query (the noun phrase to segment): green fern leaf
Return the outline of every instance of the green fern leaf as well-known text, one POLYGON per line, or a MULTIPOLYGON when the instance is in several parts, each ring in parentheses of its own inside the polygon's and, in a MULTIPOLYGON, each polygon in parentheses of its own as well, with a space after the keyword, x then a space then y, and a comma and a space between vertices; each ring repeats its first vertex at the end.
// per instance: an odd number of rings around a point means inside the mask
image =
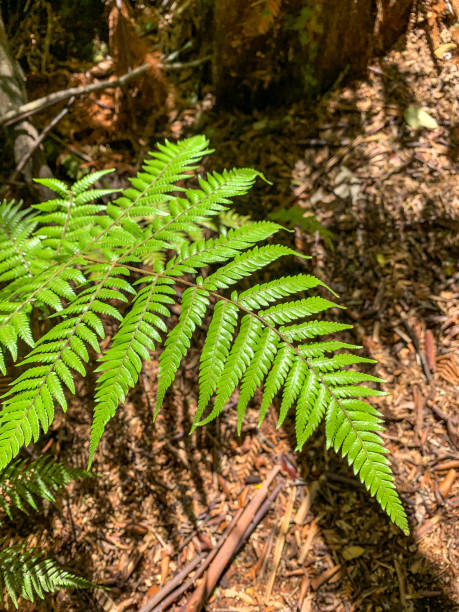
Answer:
POLYGON ((330 394, 327 388, 323 385, 315 372, 309 370, 306 375, 305 380, 298 399, 296 411, 296 421, 295 425, 297 441, 297 450, 301 449, 306 441, 316 429, 324 416, 328 401, 330 401, 330 394))
POLYGON ((264 386, 264 392, 260 409, 259 426, 260 426, 264 419, 267 411, 277 393, 280 391, 287 377, 295 355, 294 350, 290 345, 284 344, 277 354, 272 367, 269 373, 264 386))
POLYGON ((340 449, 342 455, 347 458, 349 463, 371 494, 375 496, 380 505, 388 514, 392 520, 407 535, 409 531, 406 516, 396 491, 394 481, 389 462, 385 455, 388 451, 384 448, 381 438, 376 432, 381 429, 379 418, 375 414, 373 409, 365 410, 366 403, 360 402, 356 405, 353 400, 342 400, 339 404, 333 399, 327 409, 326 420, 326 432, 327 448, 332 447, 337 453, 340 449))
POLYGON ((209 296, 208 292, 201 289, 190 288, 185 290, 182 296, 182 302, 179 320, 177 324, 168 335, 165 344, 165 348, 160 357, 158 382, 157 399, 155 414, 157 414, 161 406, 166 392, 173 380, 182 359, 185 355, 190 345, 190 340, 196 326, 200 325, 205 314, 209 301, 209 296))
POLYGON ((340 307, 339 305, 320 297, 311 297, 302 300, 289 302, 284 304, 277 305, 270 308, 259 313, 265 320, 271 323, 283 324, 301 318, 327 310, 333 307, 340 307))
POLYGON ((36 597, 43 599, 45 594, 54 592, 62 588, 90 588, 94 586, 91 582, 75 575, 61 567, 55 561, 46 558, 44 552, 37 548, 26 549, 24 545, 19 544, 0 550, 0 584, 1 588, 5 587, 16 608, 19 608, 18 596, 33 602, 36 597))
POLYGON ((159 145, 121 194, 107 205, 102 201, 116 190, 93 188, 107 171, 90 174, 69 187, 63 181, 44 179, 41 183, 57 192, 57 197, 37 205, 33 217, 15 205, 2 203, 0 210, 0 369, 6 369, 4 352, 8 351, 15 362, 20 338, 33 345, 29 322, 30 313, 39 310, 57 322, 35 345, 22 362, 26 369, 13 381, 0 414, 0 466, 6 466, 22 447, 50 427, 56 403, 66 410, 68 392, 75 393, 75 376, 85 376, 92 349, 100 354, 99 340, 104 337, 104 322, 109 316, 117 328, 101 356, 90 445, 90 463, 107 424, 138 379, 143 362, 160 342, 178 287, 184 287, 178 322, 167 335, 160 358, 156 415, 187 351, 196 327, 202 325, 207 308, 214 308, 201 357, 199 400, 192 428, 218 416, 239 384, 240 390, 237 406, 239 432, 248 405, 260 385, 264 384, 260 424, 277 392, 282 395, 279 426, 294 407, 297 442, 299 449, 325 416, 328 440, 350 460, 363 481, 398 525, 405 526, 388 465, 381 469, 380 416, 359 398, 380 395, 380 391, 360 384, 382 382, 377 377, 347 368, 356 364, 373 362, 350 352, 360 347, 329 337, 352 326, 337 322, 311 319, 340 305, 310 293, 316 287, 328 288, 319 279, 307 274, 279 278, 230 293, 225 291, 245 278, 246 285, 265 267, 285 255, 298 255, 286 246, 262 243, 280 229, 275 223, 235 221, 236 228, 209 239, 207 229, 224 225, 233 199, 247 193, 260 173, 246 168, 206 174, 192 188, 187 181, 209 148, 205 137, 194 137, 175 144, 159 145), (144 269, 144 261, 153 262, 153 271, 144 269))
POLYGON ((206 278, 204 282, 204 287, 209 290, 213 290, 226 288, 234 284, 239 280, 250 275, 275 261, 279 258, 286 255, 297 255, 297 253, 290 248, 279 245, 269 245, 262 247, 256 247, 237 256, 229 263, 218 270, 206 278))
POLYGON ((242 427, 242 423, 248 403, 254 395, 256 389, 260 386, 270 367, 276 355, 279 338, 275 331, 265 327, 258 341, 256 350, 252 360, 242 380, 240 391, 240 397, 237 405, 238 423, 238 432, 242 427))
POLYGON ((235 230, 231 230, 228 234, 215 240, 199 241, 189 245, 187 244, 183 245, 178 256, 171 259, 166 266, 166 272, 172 276, 181 275, 184 273, 194 273, 198 269, 212 263, 218 263, 225 262, 235 257, 239 251, 246 249, 254 243, 267 239, 281 228, 276 224, 268 222, 260 222, 235 230))
POLYGON ((53 461, 45 456, 34 460, 18 460, 11 463, 0 473, 0 506, 11 520, 12 518, 12 511, 15 507, 28 515, 29 507, 38 511, 37 500, 41 498, 55 503, 55 494, 71 481, 80 478, 89 478, 94 477, 86 471, 75 468, 70 468, 61 463, 53 461))
MULTIPOLYGON (((208 423, 218 415, 228 401, 250 364, 254 356, 262 328, 260 321, 253 316, 247 315, 242 318, 240 330, 235 340, 227 360, 218 384, 217 392, 214 406, 209 416, 199 423, 201 425, 208 423)), ((238 434, 241 426, 239 423, 238 428, 238 434)))
POLYGON ((90 441, 89 462, 90 467, 96 450, 107 423, 114 415, 119 404, 125 400, 128 390, 136 385, 143 360, 148 360, 156 342, 161 342, 161 337, 157 331, 166 331, 166 326, 158 314, 168 317, 170 313, 165 304, 174 304, 171 294, 175 296, 175 290, 169 286, 173 283, 168 279, 162 279, 155 276, 151 278, 149 283, 139 291, 135 298, 131 309, 122 321, 110 347, 100 359, 101 365, 95 370, 103 373, 98 378, 95 397, 96 401, 90 441))
POLYGON ((300 274, 296 276, 286 277, 259 285, 255 285, 239 295, 238 302, 241 306, 254 309, 267 306, 271 303, 292 294, 308 290, 320 285, 331 291, 322 281, 311 275, 300 274))
POLYGON ((225 363, 229 354, 232 340, 238 319, 238 308, 230 302, 218 301, 215 307, 213 317, 211 321, 201 356, 199 379, 199 397, 197 410, 194 419, 193 430, 194 430, 206 408, 211 397, 215 391, 219 380, 223 372, 225 363))
POLYGON ((284 388, 277 427, 280 427, 284 421, 290 408, 295 402, 301 391, 305 377, 307 373, 307 367, 306 363, 302 358, 296 357, 293 361, 292 365, 288 374, 284 388))

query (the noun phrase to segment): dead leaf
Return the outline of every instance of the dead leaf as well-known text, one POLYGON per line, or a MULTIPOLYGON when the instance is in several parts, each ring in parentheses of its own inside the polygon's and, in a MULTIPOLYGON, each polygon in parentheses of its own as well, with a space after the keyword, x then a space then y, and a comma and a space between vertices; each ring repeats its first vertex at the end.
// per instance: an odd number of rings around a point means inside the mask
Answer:
POLYGON ((348 561, 359 557, 365 553, 365 549, 363 547, 359 546, 352 546, 352 545, 344 548, 342 553, 344 558, 344 559, 348 561))

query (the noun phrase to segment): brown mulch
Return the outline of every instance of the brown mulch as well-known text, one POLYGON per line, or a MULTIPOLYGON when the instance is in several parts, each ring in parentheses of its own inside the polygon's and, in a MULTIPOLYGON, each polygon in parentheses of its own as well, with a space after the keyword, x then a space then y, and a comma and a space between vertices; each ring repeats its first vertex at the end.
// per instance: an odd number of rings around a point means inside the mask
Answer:
MULTIPOLYGON (((385 379, 388 395, 377 402, 387 421, 386 439, 399 491, 409 517, 411 534, 408 538, 395 529, 338 456, 324 450, 323 431, 312 438, 301 454, 293 454, 294 438, 289 425, 277 431, 275 409, 258 430, 256 402, 252 403, 240 439, 235 433, 236 416, 230 406, 218 421, 188 436, 197 398, 198 347, 193 348, 155 424, 152 420, 157 359, 144 364, 142 382, 107 428, 94 467, 100 479, 73 485, 59 512, 47 516, 46 529, 57 558, 110 590, 103 592, 62 592, 45 605, 21 609, 136 611, 197 554, 211 550, 237 510, 245 506, 271 468, 287 456, 292 465, 293 480, 284 469, 278 480, 284 486, 265 518, 230 565, 205 609, 212 611, 300 610, 310 611, 459 610, 458 554, 459 477, 458 401, 459 367, 459 274, 457 270, 459 215, 459 194, 457 178, 459 80, 454 58, 433 59, 424 30, 419 26, 410 33, 406 45, 370 65, 366 79, 328 95, 314 111, 300 104, 250 116, 208 109, 183 111, 170 131, 204 131, 217 151, 209 163, 214 167, 251 166, 263 171, 274 186, 259 185, 240 208, 260 219, 273 209, 296 204, 313 213, 334 235, 332 250, 316 235, 296 233, 295 246, 314 256, 304 268, 324 279, 340 294, 344 321, 355 323, 349 339, 364 345, 365 354, 378 360, 373 372, 385 379), (434 130, 408 128, 402 115, 408 105, 424 106, 440 125, 434 130), (283 517, 288 525, 280 563, 273 576, 273 554, 283 517), (266 585, 274 577, 273 589, 267 598, 266 585)), ((46 446, 53 455, 71 464, 85 466, 89 436, 91 396, 94 380, 80 382, 79 397, 66 416, 57 418, 46 446)))

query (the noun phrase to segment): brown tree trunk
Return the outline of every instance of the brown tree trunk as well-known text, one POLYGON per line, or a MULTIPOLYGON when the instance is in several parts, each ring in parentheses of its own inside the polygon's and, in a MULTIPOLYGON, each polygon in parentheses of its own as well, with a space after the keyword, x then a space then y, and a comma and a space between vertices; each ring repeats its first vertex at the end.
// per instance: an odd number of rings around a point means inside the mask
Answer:
POLYGON ((213 16, 214 48, 213 79, 219 101, 245 106, 302 97, 313 97, 328 88, 343 74, 351 76, 360 74, 373 56, 385 52, 406 30, 414 0, 260 0, 254 3, 243 0, 215 0, 213 16))
MULTIPOLYGON (((7 149, 11 148, 16 166, 30 153, 32 153, 29 160, 22 170, 22 175, 33 191, 41 196, 49 196, 51 192, 45 188, 31 182, 34 177, 43 178, 53 176, 45 161, 43 150, 35 145, 39 135, 31 122, 25 119, 5 130, 6 143, 7 149)), ((16 110, 26 102, 26 94, 24 84, 24 78, 21 68, 10 52, 3 22, 0 16, 0 118, 9 111, 16 110)))

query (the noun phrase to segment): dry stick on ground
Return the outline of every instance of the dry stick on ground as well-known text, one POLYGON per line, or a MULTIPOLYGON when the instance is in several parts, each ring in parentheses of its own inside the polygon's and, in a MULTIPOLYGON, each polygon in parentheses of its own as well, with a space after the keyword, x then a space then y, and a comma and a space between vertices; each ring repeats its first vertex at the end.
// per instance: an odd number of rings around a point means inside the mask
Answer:
POLYGON ((420 345, 419 340, 414 330, 408 322, 408 318, 406 314, 402 311, 400 313, 401 320, 411 339, 416 352, 418 355, 426 378, 428 383, 431 383, 432 379, 432 374, 427 363, 427 361, 423 351, 421 349, 420 345))
MULTIPOLYGON (((5 113, 0 119, 0 125, 10 126, 28 117, 41 111, 50 106, 68 99, 75 96, 75 97, 105 89, 121 87, 134 78, 141 75, 151 68, 151 64, 144 64, 113 80, 109 79, 95 83, 54 92, 48 95, 27 103, 12 111, 5 113)), ((180 70, 184 68, 196 66, 210 60, 210 56, 206 56, 189 62, 182 62, 158 64, 158 68, 166 70, 180 70)))
POLYGON ((281 522, 278 535, 274 549, 273 557, 273 564, 271 574, 269 578, 264 597, 264 602, 267 606, 271 597, 272 590, 276 576, 278 567, 280 562, 291 517, 296 494, 296 488, 294 485, 290 491, 286 510, 283 518, 281 522))
POLYGON ((198 612, 202 607, 205 601, 212 592, 225 568, 228 562, 233 555, 251 522, 268 494, 269 486, 281 469, 280 466, 275 466, 269 474, 254 497, 245 508, 237 524, 221 547, 198 588, 182 609, 185 612, 198 612))
POLYGON ((205 555, 203 554, 199 555, 189 563, 157 593, 143 606, 139 612, 149 612, 162 609, 171 603, 190 587, 193 583, 203 573, 215 556, 220 547, 223 543, 230 532, 236 524, 243 511, 242 507, 235 515, 225 530, 214 549, 207 557, 204 563, 197 571, 193 578, 184 585, 183 580, 199 563, 205 555), (174 589, 182 584, 180 589, 176 591, 167 599, 165 599, 174 589))
MULTIPOLYGON (((307 555, 311 547, 313 539, 316 534, 318 530, 318 524, 321 519, 325 514, 321 514, 313 520, 309 526, 307 532, 306 539, 301 549, 298 559, 298 564, 303 565, 307 555)), ((302 533, 303 536, 304 529, 302 533)))
MULTIPOLYGON (((208 557, 203 565, 199 568, 194 576, 166 598, 155 608, 142 608, 141 612, 160 612, 165 609, 175 601, 193 585, 193 584, 202 574, 216 555, 220 546, 226 538, 228 533, 237 522, 243 511, 242 507, 235 516, 216 547, 208 557)), ((248 527, 234 553, 235 556, 244 545, 256 527, 262 520, 279 493, 283 485, 279 484, 275 489, 260 507, 254 518, 248 527)), ((169 585, 166 585, 167 590, 167 594, 171 592, 180 581, 177 581, 178 576, 171 581, 174 583, 169 589, 169 585)), ((154 597, 157 597, 163 592, 161 591, 154 597)))
POLYGON ((237 548, 234 553, 236 556, 246 543, 252 533, 255 529, 258 524, 262 521, 264 517, 267 513, 273 502, 275 501, 283 486, 283 484, 279 484, 274 490, 267 498, 262 504, 252 520, 242 538, 237 548))
POLYGON ((188 574, 194 570, 197 565, 202 561, 205 556, 205 553, 201 553, 193 559, 177 574, 157 593, 138 611, 141 612, 149 612, 156 606, 171 592, 177 587, 181 585, 188 574))

